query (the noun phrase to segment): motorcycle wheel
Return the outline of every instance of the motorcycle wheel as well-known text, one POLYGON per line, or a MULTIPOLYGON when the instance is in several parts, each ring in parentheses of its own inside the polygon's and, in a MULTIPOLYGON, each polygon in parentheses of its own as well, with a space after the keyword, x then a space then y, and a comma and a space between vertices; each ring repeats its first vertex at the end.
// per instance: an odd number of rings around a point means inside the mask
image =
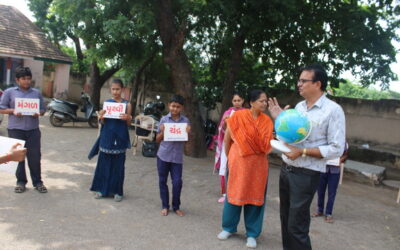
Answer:
POLYGON ((96 116, 92 116, 92 118, 91 116, 88 122, 90 126, 90 127, 94 128, 98 128, 98 120, 96 116))
POLYGON ((49 118, 51 124, 55 127, 61 127, 63 124, 64 123, 63 120, 57 117, 56 117, 54 113, 52 113, 49 118))

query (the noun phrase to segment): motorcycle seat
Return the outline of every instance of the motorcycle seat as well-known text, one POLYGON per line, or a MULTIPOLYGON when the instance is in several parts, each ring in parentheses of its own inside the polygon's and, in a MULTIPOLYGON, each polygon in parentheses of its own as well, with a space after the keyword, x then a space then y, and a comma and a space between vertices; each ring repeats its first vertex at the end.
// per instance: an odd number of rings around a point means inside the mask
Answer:
POLYGON ((79 105, 74 103, 62 100, 56 99, 53 100, 58 103, 63 103, 71 107, 71 108, 76 110, 77 108, 78 110, 79 105))

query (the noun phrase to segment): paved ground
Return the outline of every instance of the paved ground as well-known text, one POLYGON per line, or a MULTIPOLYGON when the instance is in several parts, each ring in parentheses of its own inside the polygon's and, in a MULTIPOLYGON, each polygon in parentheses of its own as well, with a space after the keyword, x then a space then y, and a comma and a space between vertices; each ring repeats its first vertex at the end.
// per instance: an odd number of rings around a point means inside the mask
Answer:
MULTIPOLYGON (((48 117, 41 117, 42 141, 42 159, 43 179, 49 190, 49 194, 38 194, 29 184, 29 190, 22 194, 14 194, 13 189, 16 178, 11 174, 0 171, 0 249, 245 249, 244 225, 241 221, 238 234, 224 242, 217 240, 216 235, 220 230, 221 205, 216 202, 219 196, 218 179, 216 175, 212 175, 212 156, 204 159, 185 158, 182 200, 182 208, 187 214, 182 219, 174 214, 164 217, 159 215, 160 206, 155 159, 129 153, 126 161, 125 198, 120 204, 111 199, 95 200, 89 191, 96 160, 88 161, 86 157, 88 151, 95 139, 97 131, 82 123, 74 127, 70 124, 62 128, 56 128, 49 126, 48 117)), ((400 241, 400 205, 395 203, 396 191, 355 183, 345 178, 338 194, 334 213, 336 222, 328 225, 321 218, 313 219, 311 227, 311 236, 314 249, 399 249, 400 241)), ((258 241, 259 249, 281 249, 278 188, 279 168, 271 167, 270 172, 264 230, 258 241)), ((5 122, 0 129, 0 135, 6 135, 5 122)))

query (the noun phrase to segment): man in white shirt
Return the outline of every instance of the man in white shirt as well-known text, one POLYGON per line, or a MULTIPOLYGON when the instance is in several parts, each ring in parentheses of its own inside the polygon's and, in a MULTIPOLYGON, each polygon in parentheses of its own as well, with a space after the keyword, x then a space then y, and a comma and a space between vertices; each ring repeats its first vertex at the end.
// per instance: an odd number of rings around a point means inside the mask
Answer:
MULTIPOLYGON (((296 250, 311 249, 311 242, 309 237, 310 215, 310 206, 315 193, 318 187, 320 176, 320 172, 325 172, 326 161, 332 159, 342 156, 345 143, 345 119, 343 110, 338 104, 328 99, 325 94, 328 78, 326 71, 319 65, 311 65, 302 68, 297 84, 300 94, 305 100, 297 104, 295 109, 309 118, 312 123, 312 129, 310 134, 305 141, 294 146, 288 145, 291 151, 282 155, 284 163, 281 169, 279 186, 280 200, 280 211, 283 248, 296 250)), ((271 98, 269 101, 269 110, 271 115, 274 119, 283 111, 280 107, 276 98, 271 98)))

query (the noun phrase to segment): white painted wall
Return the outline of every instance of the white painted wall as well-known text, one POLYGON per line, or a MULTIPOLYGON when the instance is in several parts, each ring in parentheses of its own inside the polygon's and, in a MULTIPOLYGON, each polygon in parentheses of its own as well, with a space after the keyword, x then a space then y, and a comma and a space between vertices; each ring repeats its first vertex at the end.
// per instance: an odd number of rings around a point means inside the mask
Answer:
POLYGON ((55 70, 54 89, 54 97, 59 98, 68 98, 69 81, 70 65, 66 64, 56 64, 55 66, 55 70))
POLYGON ((32 79, 34 82, 34 87, 37 88, 42 89, 43 75, 44 62, 42 61, 31 59, 24 59, 23 63, 24 67, 28 67, 31 69, 32 75, 32 79))

